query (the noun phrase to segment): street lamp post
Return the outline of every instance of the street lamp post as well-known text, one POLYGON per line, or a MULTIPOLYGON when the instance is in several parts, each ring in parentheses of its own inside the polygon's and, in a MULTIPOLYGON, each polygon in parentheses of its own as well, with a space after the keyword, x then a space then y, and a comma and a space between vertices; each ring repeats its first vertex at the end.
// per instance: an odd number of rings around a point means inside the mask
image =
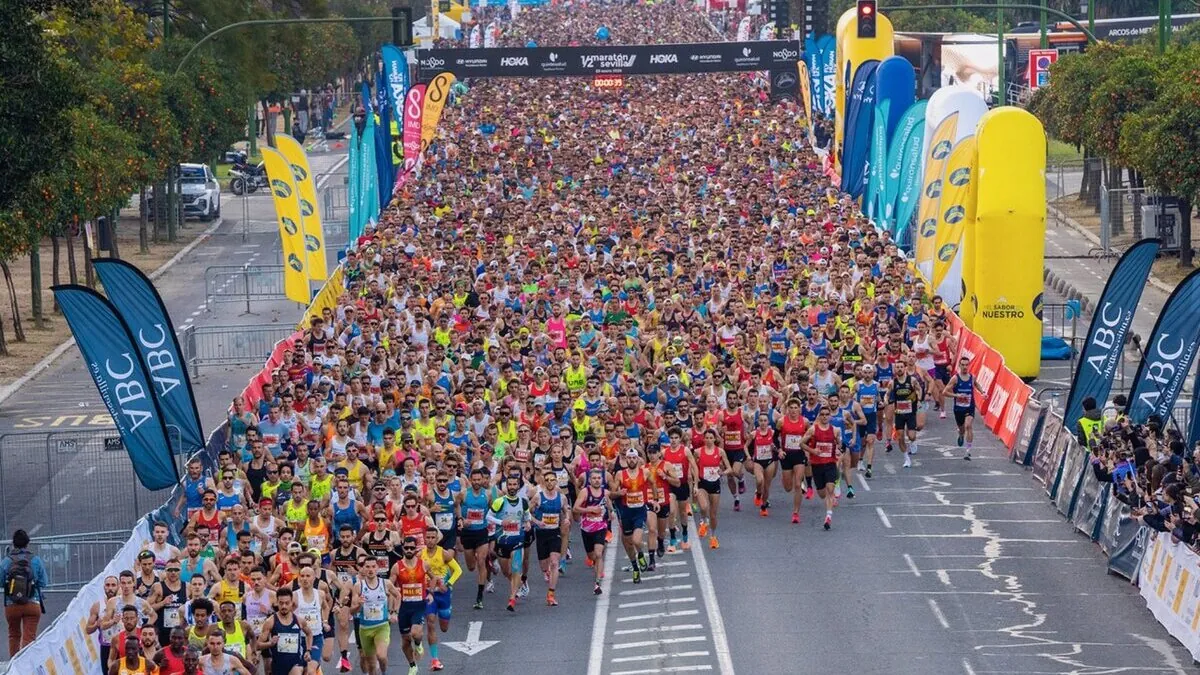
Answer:
POLYGON ((1171 0, 1159 0, 1159 18, 1158 33, 1159 53, 1165 53, 1169 42, 1171 29, 1171 19, 1172 11, 1171 0))

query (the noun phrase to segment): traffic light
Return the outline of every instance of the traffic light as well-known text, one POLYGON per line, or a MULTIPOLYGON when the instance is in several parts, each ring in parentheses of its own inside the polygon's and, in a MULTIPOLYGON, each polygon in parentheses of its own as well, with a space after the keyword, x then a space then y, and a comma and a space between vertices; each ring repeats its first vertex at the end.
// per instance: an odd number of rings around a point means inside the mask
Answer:
POLYGON ((769 20, 774 22, 777 28, 777 34, 783 34, 790 25, 789 5, 787 0, 772 0, 768 10, 768 16, 769 20))
POLYGON ((876 38, 876 15, 877 5, 876 0, 857 0, 857 38, 876 38))

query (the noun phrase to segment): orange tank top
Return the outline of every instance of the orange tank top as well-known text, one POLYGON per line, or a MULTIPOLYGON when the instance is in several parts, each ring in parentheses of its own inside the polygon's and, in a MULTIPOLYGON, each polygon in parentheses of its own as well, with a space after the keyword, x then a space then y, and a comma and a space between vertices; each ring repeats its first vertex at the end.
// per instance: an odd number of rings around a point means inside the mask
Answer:
POLYGON ((425 563, 418 559, 413 567, 409 567, 403 559, 396 564, 396 569, 394 583, 400 591, 402 602, 424 602, 426 594, 426 570, 425 563))
POLYGON ((646 498, 647 484, 645 472, 641 469, 632 474, 627 469, 622 471, 620 480, 623 489, 625 492, 624 501, 626 508, 637 508, 645 505, 646 498))

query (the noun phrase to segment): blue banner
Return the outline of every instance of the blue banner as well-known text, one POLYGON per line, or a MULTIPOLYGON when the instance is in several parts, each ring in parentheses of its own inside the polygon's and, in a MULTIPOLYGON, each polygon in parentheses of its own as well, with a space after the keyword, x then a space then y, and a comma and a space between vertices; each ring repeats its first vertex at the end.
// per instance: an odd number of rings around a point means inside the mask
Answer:
POLYGON ((166 424, 177 428, 182 447, 174 449, 178 453, 189 454, 205 446, 205 439, 186 365, 182 358, 182 351, 165 305, 151 281, 136 267, 124 261, 111 258, 94 258, 92 263, 110 301, 118 310, 121 318, 134 336, 139 347, 150 378, 155 386, 154 391, 166 424))
POLYGON ((836 50, 836 42, 834 37, 830 35, 823 35, 817 39, 817 45, 822 61, 822 68, 824 100, 823 112, 827 117, 834 114, 836 93, 836 80, 838 68, 836 50))
POLYGON ((864 189, 866 165, 872 131, 871 127, 874 115, 876 86, 875 73, 880 62, 873 60, 868 60, 860 64, 855 72, 851 87, 847 90, 848 102, 842 158, 841 191, 850 194, 853 199, 859 197, 864 189))
POLYGON ((824 90, 823 63, 815 36, 809 35, 804 41, 804 55, 810 78, 810 88, 813 111, 824 113, 824 90))
MULTIPOLYGON (((914 133, 923 138, 925 111, 928 101, 922 100, 914 103, 903 112, 894 132, 889 135, 886 171, 883 177, 883 187, 881 191, 882 206, 881 211, 882 218, 881 227, 889 229, 895 236, 896 230, 894 223, 897 216, 898 203, 905 151, 914 133)), ((889 116, 894 112, 889 109, 889 116)))
POLYGON ((915 101, 915 71, 907 59, 901 56, 891 56, 881 62, 876 72, 877 89, 876 94, 876 106, 885 101, 890 101, 889 115, 887 121, 887 139, 891 138, 901 119, 915 101))
MULTIPOLYGON (((390 106, 393 111, 403 111, 404 100, 410 85, 408 63, 405 55, 399 48, 390 44, 384 44, 381 49, 383 63, 390 106)), ((397 123, 401 137, 403 133, 403 115, 392 115, 397 123)))
POLYGON ((924 126, 923 120, 911 134, 901 153, 901 174, 896 206, 896 220, 892 222, 892 230, 897 242, 906 250, 911 252, 912 242, 910 223, 918 206, 921 176, 921 157, 924 140, 924 126))
MULTIPOLYGON (((1200 441, 1200 395, 1197 394, 1196 386, 1200 381, 1200 376, 1193 381, 1193 392, 1190 413, 1190 425, 1187 435, 1187 447, 1195 447, 1197 441, 1200 441)), ((1197 372, 1200 373, 1200 368, 1197 372)))
POLYGON ((87 367, 114 421, 139 481, 149 490, 158 490, 175 486, 179 478, 170 448, 165 420, 152 389, 153 385, 133 336, 111 303, 100 294, 86 287, 74 285, 53 286, 52 291, 71 329, 87 367))
POLYGON ((392 106, 387 101, 387 89, 384 72, 382 70, 377 73, 377 89, 379 101, 377 126, 375 130, 375 157, 376 171, 378 175, 378 184, 376 196, 379 202, 379 209, 382 210, 391 201, 392 187, 395 182, 395 168, 393 163, 392 142, 391 136, 392 106))
POLYGON ((1091 396, 1102 408, 1106 402, 1115 376, 1121 365, 1125 340, 1160 245, 1158 239, 1145 239, 1130 247, 1122 256, 1108 278, 1092 318, 1067 400, 1064 416, 1065 428, 1073 429, 1083 413, 1082 401, 1091 396))
POLYGON ((1174 290, 1163 307, 1151 335, 1133 381, 1126 412, 1134 423, 1143 424, 1153 414, 1159 415, 1166 425, 1169 421, 1175 403, 1190 371, 1200 337, 1200 269, 1187 276, 1174 290))
POLYGON ((886 170, 887 120, 889 115, 890 100, 877 101, 874 112, 873 126, 868 164, 868 176, 867 187, 863 202, 863 207, 869 219, 878 222, 881 216, 879 205, 881 201, 880 195, 883 182, 883 175, 886 170))

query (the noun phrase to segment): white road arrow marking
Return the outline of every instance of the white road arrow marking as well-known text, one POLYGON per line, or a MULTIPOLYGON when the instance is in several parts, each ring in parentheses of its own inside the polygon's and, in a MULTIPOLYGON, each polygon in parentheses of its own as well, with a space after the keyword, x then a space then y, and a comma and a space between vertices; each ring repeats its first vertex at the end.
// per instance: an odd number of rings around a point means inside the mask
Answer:
POLYGON ((480 640, 482 625, 482 621, 469 621, 467 640, 463 641, 447 641, 440 643, 447 647, 460 652, 468 656, 472 656, 481 652, 492 646, 496 645, 500 641, 480 640))

